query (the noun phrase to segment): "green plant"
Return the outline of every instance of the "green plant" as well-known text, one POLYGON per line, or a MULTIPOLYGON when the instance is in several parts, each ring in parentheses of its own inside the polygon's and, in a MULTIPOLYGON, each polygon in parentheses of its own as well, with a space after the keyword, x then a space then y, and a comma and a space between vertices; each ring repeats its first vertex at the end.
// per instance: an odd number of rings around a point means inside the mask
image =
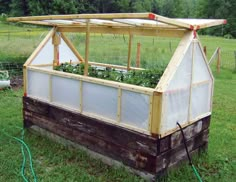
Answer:
MULTIPOLYGON (((107 67, 105 68, 99 68, 97 67, 89 66, 88 71, 88 75, 92 77, 108 80, 136 85, 147 87, 155 88, 159 80, 163 73, 165 68, 163 67, 159 67, 155 69, 141 70, 131 70, 129 71, 112 69, 107 67)), ((82 75, 84 74, 84 65, 83 63, 75 65, 73 65, 68 63, 64 63, 54 68, 56 69, 54 70, 60 71, 77 74, 82 75)))
POLYGON ((3 80, 9 80, 9 76, 8 71, 0 71, 0 81, 3 80))

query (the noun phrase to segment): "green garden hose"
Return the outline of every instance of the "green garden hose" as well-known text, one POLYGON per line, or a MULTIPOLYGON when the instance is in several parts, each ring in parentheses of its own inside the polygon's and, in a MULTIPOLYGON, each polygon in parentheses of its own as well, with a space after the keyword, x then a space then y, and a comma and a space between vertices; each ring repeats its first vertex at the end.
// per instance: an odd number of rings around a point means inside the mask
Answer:
POLYGON ((184 144, 186 151, 189 162, 189 164, 192 168, 194 172, 194 173, 196 176, 199 182, 203 182, 203 181, 200 176, 200 175, 197 170, 193 164, 190 156, 188 150, 186 142, 186 139, 182 128, 180 124, 177 122, 178 127, 179 126, 183 139, 184 144))
POLYGON ((27 178, 25 176, 24 172, 26 161, 25 150, 27 151, 29 158, 30 165, 30 169, 34 179, 34 182, 37 182, 37 178, 33 167, 32 156, 30 150, 28 146, 24 141, 24 129, 22 129, 21 135, 21 139, 10 135, 5 132, 5 130, 2 130, 3 134, 13 139, 21 144, 21 150, 23 158, 21 170, 22 179, 23 178, 25 182, 28 182, 27 178))

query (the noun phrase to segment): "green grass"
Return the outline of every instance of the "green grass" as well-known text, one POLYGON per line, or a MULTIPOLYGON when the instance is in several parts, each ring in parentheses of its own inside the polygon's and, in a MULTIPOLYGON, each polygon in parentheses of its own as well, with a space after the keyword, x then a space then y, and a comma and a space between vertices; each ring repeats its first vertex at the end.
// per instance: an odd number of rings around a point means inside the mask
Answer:
MULTIPOLYGON (((236 142, 235 144, 236 136, 236 114, 235 110, 236 96, 236 75, 227 70, 223 70, 218 76, 215 72, 215 88, 212 117, 210 129, 209 148, 208 153, 201 155, 201 157, 195 156, 194 163, 198 169, 204 181, 210 181, 233 182, 236 178, 236 142)), ((69 148, 51 141, 43 137, 27 132, 25 139, 31 149, 35 168, 39 181, 127 181, 144 181, 140 178, 130 174, 122 168, 113 168, 108 166, 97 160, 92 159, 83 151, 76 149, 69 148)), ((20 131, 17 127, 22 127, 22 103, 21 99, 23 91, 21 89, 16 91, 10 90, 0 92, 0 103, 1 129, 3 129, 11 135, 20 137, 20 131)), ((6 136, 0 131, 0 181, 21 181, 20 168, 22 157, 20 151, 20 145, 6 136)), ((186 163, 177 169, 173 169, 168 176, 168 181, 197 181, 190 167, 186 163)), ((29 175, 29 165, 26 174, 29 175)))
MULTIPOLYGON (((209 148, 208 153, 201 155, 201 157, 195 156, 194 163, 198 169, 204 181, 211 182, 219 181, 226 182, 236 181, 236 122, 236 74, 232 73, 232 69, 222 69, 220 74, 215 73, 215 65, 212 66, 215 77, 215 87, 212 118, 210 129, 209 148)), ((25 140, 32 152, 35 170, 39 181, 117 181, 144 181, 144 180, 127 172, 122 168, 116 168, 110 167, 97 160, 92 159, 83 151, 66 147, 40 136, 26 132, 25 140)), ((0 91, 0 181, 22 181, 20 170, 22 159, 20 149, 20 145, 3 134, 3 129, 11 135, 20 137, 20 131, 17 127, 22 127, 22 98, 23 90, 14 90, 0 91)), ((42 29, 29 35, 27 31, 27 27, 18 27, 0 24, 0 33, 8 29, 15 32, 10 38, 0 35, 0 62, 8 60, 23 62, 26 57, 33 51, 42 38, 41 34, 46 30, 42 29)), ((125 64, 127 57, 127 49, 128 41, 127 37, 119 36, 109 42, 111 37, 102 35, 92 35, 91 42, 91 61, 108 62, 113 62, 119 64, 125 64), (100 50, 101 46, 104 50, 100 50)), ((150 67, 156 64, 166 64, 166 61, 171 57, 170 48, 170 42, 173 51, 179 40, 177 39, 148 38, 142 39, 138 37, 134 41, 134 45, 138 42, 142 43, 141 58, 142 67, 150 67), (155 52, 159 56, 152 56, 155 52)), ((203 45, 207 45, 208 51, 208 58, 217 46, 221 46, 225 52, 233 52, 236 44, 236 40, 229 40, 221 38, 209 37, 201 37, 203 45)), ((172 182, 181 181, 197 181, 190 167, 185 163, 178 168, 173 170, 169 173, 167 181, 172 182)), ((84 39, 83 35, 77 36, 70 33, 70 37, 84 56, 84 39)), ((132 51, 132 65, 135 61, 136 46, 132 51)), ((27 176, 31 178, 29 171, 29 166, 27 166, 26 171, 27 176)), ((229 57, 222 57, 223 61, 229 57)))
POLYGON ((37 28, 30 26, 25 25, 19 26, 14 26, 0 22, 0 41, 1 39, 0 48, 0 62, 19 62, 23 63, 29 56, 41 41, 48 31, 48 28, 37 28))

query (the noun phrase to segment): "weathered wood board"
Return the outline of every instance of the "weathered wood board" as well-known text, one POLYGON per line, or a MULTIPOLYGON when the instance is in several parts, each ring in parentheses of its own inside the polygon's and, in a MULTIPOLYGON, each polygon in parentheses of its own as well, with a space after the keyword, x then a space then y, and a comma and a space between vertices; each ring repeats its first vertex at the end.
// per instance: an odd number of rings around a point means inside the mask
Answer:
MULTIPOLYGON (((117 126, 70 111, 29 97, 23 97, 23 104, 24 126, 27 128, 35 125, 54 134, 78 144, 82 145, 90 150, 111 158, 124 164, 136 170, 156 176, 163 174, 168 168, 176 165, 182 160, 186 159, 186 154, 181 133, 178 131, 163 138, 159 138, 158 136, 150 136, 117 126)), ((188 148, 191 153, 207 148, 210 121, 210 117, 207 117, 184 128, 184 131, 187 141, 188 148)))

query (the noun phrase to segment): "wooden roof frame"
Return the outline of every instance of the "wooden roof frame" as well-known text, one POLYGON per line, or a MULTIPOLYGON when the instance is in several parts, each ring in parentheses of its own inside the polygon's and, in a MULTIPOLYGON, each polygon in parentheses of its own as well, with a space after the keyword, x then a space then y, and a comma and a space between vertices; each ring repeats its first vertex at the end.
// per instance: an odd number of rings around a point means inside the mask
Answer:
POLYGON ((8 21, 13 22, 19 22, 40 25, 59 27, 63 28, 65 27, 69 28, 73 28, 81 29, 85 31, 86 27, 86 21, 90 18, 90 28, 104 27, 102 28, 105 33, 109 32, 106 29, 116 28, 123 30, 130 28, 137 28, 145 30, 168 30, 180 30, 184 31, 189 30, 196 30, 213 26, 224 24, 226 24, 227 21, 223 19, 218 19, 201 22, 202 19, 198 19, 197 23, 193 21, 194 19, 177 19, 169 18, 152 13, 110 13, 106 14, 80 14, 58 15, 32 16, 24 17, 12 17, 7 19, 8 21), (144 21, 149 19, 149 22, 143 23, 138 23, 140 24, 135 23, 135 19, 144 21), (100 22, 94 22, 91 20, 96 20, 97 18, 100 22), (100 21, 104 19, 104 24, 100 21), (131 22, 127 22, 128 19, 131 22))

